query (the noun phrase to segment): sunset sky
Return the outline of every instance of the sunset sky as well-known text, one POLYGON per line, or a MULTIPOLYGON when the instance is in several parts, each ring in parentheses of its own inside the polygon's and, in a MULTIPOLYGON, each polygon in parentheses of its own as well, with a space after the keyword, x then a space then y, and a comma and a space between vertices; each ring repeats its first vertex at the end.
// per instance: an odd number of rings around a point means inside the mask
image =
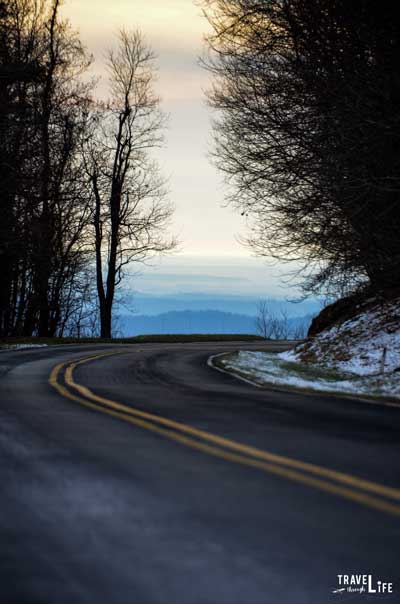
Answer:
MULTIPOLYGON (((185 289, 182 279, 183 273, 190 277, 190 286, 193 290, 193 275, 200 271, 218 277, 214 267, 223 265, 233 278, 228 285, 230 293, 237 293, 243 283, 243 271, 254 274, 254 285, 269 294, 286 295, 275 275, 282 271, 265 267, 264 260, 252 258, 251 253, 237 242, 237 236, 246 232, 244 220, 230 208, 224 207, 224 186, 222 177, 212 165, 208 155, 211 148, 211 110, 207 107, 204 93, 209 85, 209 75, 198 63, 204 48, 203 37, 209 26, 198 5, 192 0, 65 0, 63 11, 75 28, 79 29, 82 40, 95 58, 94 71, 100 77, 99 94, 105 95, 107 88, 104 56, 107 49, 115 43, 115 34, 119 28, 140 29, 158 56, 159 75, 157 89, 162 101, 162 108, 170 115, 165 147, 158 155, 164 174, 170 178, 170 197, 176 207, 173 229, 181 242, 180 254, 164 261, 153 270, 155 282, 158 275, 180 273, 179 287, 185 289)), ((201 288, 205 287, 203 278, 201 288)))

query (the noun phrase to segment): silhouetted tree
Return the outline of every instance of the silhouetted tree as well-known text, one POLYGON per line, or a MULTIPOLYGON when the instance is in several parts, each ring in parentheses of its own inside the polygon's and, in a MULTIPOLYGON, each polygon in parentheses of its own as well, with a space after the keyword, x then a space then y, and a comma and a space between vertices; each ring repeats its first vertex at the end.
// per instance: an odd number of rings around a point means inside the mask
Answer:
POLYGON ((78 241, 89 215, 88 196, 83 192, 79 165, 78 152, 81 148, 80 141, 86 126, 85 116, 87 111, 87 87, 81 83, 80 76, 90 62, 79 40, 66 23, 59 19, 59 0, 54 0, 46 18, 42 43, 41 61, 44 65, 41 83, 36 92, 36 121, 38 125, 40 201, 36 210, 38 240, 35 245, 33 257, 34 262, 33 283, 34 294, 38 307, 38 334, 44 336, 55 334, 60 320, 60 298, 64 282, 74 274, 78 241))
POLYGON ((59 16, 59 0, 10 0, 0 14, 0 75, 2 82, 0 101, 2 107, 0 127, 0 195, 1 205, 0 262, 4 265, 1 303, 1 334, 55 335, 62 322, 67 290, 88 260, 89 250, 84 248, 83 237, 91 211, 90 200, 83 176, 81 147, 88 116, 88 85, 82 84, 80 78, 90 61, 77 36, 59 16))
POLYGON ((255 320, 255 323, 257 334, 266 339, 270 339, 285 340, 289 338, 290 334, 288 315, 286 308, 282 307, 275 313, 270 304, 267 300, 261 300, 257 306, 257 312, 255 320))
POLYGON ((154 55, 144 42, 140 33, 120 31, 118 50, 109 52, 108 63, 112 99, 107 105, 99 104, 92 117, 92 134, 88 139, 86 147, 86 170, 91 184, 93 197, 94 246, 96 259, 96 275, 102 337, 111 337, 112 327, 112 313, 116 290, 123 279, 123 267, 134 262, 142 262, 154 255, 171 251, 177 243, 164 233, 172 215, 172 207, 165 199, 165 184, 149 154, 151 150, 159 146, 162 141, 161 131, 163 119, 159 109, 159 99, 155 96, 152 88, 154 77, 154 55))
POLYGON ((20 17, 25 13, 22 6, 12 1, 8 3, 0 3, 0 273, 1 277, 0 300, 0 334, 5 335, 12 329, 13 317, 17 303, 15 281, 18 277, 18 267, 20 260, 26 249, 18 222, 18 213, 21 204, 18 198, 23 187, 23 162, 27 154, 26 143, 29 138, 28 132, 31 121, 28 92, 37 81, 40 75, 40 70, 35 57, 24 45, 24 37, 15 25, 16 11, 20 17))
POLYGON ((205 0, 206 10, 214 31, 208 38, 211 54, 207 64, 216 77, 210 95, 211 104, 218 110, 215 126, 215 158, 231 186, 230 201, 248 216, 253 231, 248 242, 259 254, 304 261, 308 274, 305 284, 307 290, 351 288, 365 282, 378 291, 400 285, 400 212, 399 197, 400 79, 397 64, 400 53, 400 24, 395 5, 387 3, 383 7, 370 0, 267 0, 205 0))

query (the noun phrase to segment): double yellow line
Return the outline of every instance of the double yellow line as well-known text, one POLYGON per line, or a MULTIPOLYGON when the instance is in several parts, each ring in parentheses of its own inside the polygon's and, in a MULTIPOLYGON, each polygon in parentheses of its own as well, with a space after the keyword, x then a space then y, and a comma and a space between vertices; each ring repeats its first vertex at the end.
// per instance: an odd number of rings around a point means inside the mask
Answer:
POLYGON ((49 382, 62 396, 89 408, 99 411, 157 434, 191 448, 236 463, 252 467, 356 502, 393 515, 400 516, 400 489, 365 480, 355 476, 292 458, 275 454, 222 437, 167 418, 130 407, 98 395, 74 380, 74 372, 77 366, 121 352, 105 353, 84 358, 73 362, 61 363, 52 370, 49 382))

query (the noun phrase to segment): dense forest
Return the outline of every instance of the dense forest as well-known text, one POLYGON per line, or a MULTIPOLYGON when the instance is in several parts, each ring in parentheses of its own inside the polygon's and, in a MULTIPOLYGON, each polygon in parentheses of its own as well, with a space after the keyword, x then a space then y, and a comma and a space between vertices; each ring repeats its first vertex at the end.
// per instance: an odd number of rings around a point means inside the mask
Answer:
POLYGON ((138 31, 121 31, 114 49, 107 53, 110 95, 107 101, 97 99, 95 83, 88 75, 92 60, 72 26, 60 16, 60 0, 9 0, 0 3, 0 292, 0 335, 49 336, 112 335, 112 311, 117 290, 128 265, 174 248, 175 242, 166 232, 173 209, 166 199, 165 183, 151 157, 151 151, 162 144, 163 115, 153 90, 154 56, 138 31))

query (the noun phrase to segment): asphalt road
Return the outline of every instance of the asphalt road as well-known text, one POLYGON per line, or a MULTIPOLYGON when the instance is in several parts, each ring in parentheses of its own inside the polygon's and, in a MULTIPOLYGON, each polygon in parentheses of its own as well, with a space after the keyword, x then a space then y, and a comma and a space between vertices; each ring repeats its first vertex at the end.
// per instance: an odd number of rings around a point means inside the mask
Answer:
POLYGON ((141 345, 126 347, 73 346, 0 353, 0 603, 5 604, 254 604, 400 601, 400 409, 341 398, 258 389, 206 366, 209 355, 231 349, 260 347, 252 344, 213 344, 141 345), (372 581, 393 582, 393 594, 332 592, 338 587, 338 574, 372 574, 372 581), (71 361, 98 356, 92 360, 71 365, 71 361))

